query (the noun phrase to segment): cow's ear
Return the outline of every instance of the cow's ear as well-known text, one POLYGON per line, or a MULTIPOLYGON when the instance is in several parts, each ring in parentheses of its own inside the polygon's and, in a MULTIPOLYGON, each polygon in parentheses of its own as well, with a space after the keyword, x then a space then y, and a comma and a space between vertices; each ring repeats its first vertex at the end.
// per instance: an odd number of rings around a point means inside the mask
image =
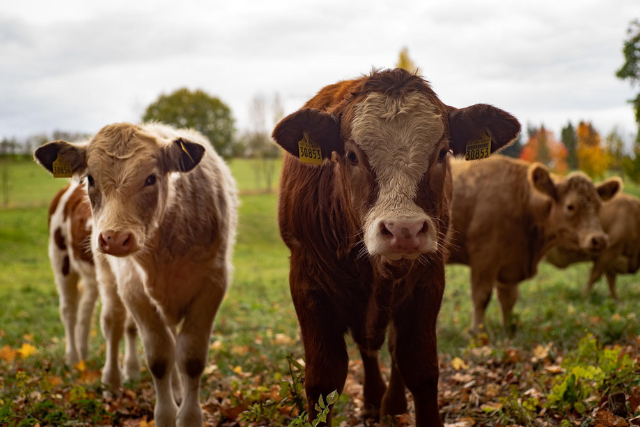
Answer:
POLYGON ((596 187, 597 191, 600 197, 603 201, 607 201, 611 199, 622 190, 623 183, 621 179, 617 177, 612 177, 600 183, 596 187))
POLYGON ((449 111, 450 138, 450 147, 455 155, 464 154, 467 144, 476 140, 488 134, 491 138, 491 152, 492 154, 508 146, 515 141, 520 132, 521 128, 519 121, 512 115, 502 110, 486 104, 477 104, 465 108, 459 109, 448 107, 449 111))
MULTIPOLYGON (((321 152, 318 160, 331 158, 333 150, 343 155, 344 149, 344 143, 340 136, 340 125, 338 120, 334 116, 316 109, 303 108, 281 120, 276 126, 271 136, 277 144, 294 156, 300 158, 301 150, 303 153, 303 157, 307 157, 301 148, 308 147, 309 142, 319 147, 321 152)), ((307 156, 312 160, 318 154, 313 153, 307 156)), ((314 163, 313 160, 306 163, 314 163)))
POLYGON ((540 192, 544 194, 549 196, 557 201, 557 191, 556 186, 551 177, 549 171, 546 167, 539 163, 533 163, 529 168, 529 179, 533 187, 540 192))
POLYGON ((190 141, 184 138, 177 138, 163 148, 163 160, 166 172, 188 172, 194 169, 201 161, 205 153, 205 147, 198 143, 190 141))
POLYGON ((75 144, 60 140, 44 144, 35 150, 34 157, 37 162, 56 177, 68 177, 72 174, 77 174, 83 172, 86 167, 86 144, 75 144))

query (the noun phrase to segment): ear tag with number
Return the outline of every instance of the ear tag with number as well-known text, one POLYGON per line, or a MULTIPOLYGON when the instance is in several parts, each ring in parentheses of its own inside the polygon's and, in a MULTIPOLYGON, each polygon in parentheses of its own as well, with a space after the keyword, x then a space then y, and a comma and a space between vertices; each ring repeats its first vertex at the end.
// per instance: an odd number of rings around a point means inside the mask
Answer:
POLYGON ((482 159, 490 157, 491 152, 491 138, 485 131, 485 134, 479 138, 473 141, 468 142, 466 147, 465 161, 482 159))
POLYGON ((306 134, 298 143, 299 149, 299 158, 301 162, 306 163, 313 164, 322 165, 323 161, 321 150, 321 147, 310 140, 306 134))
POLYGON ((60 157, 60 155, 58 155, 57 159, 53 162, 52 166, 52 170, 54 178, 69 178, 73 176, 73 171, 71 166, 63 161, 60 157))

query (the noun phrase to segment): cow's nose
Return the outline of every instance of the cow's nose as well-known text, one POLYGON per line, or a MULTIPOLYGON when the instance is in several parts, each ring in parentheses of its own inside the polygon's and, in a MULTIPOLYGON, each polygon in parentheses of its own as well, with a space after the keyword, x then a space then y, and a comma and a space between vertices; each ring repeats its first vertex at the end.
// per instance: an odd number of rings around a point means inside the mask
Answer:
POLYGON ((382 221, 380 225, 381 234, 389 239, 387 243, 389 248, 394 252, 407 253, 412 253, 418 250, 426 237, 429 228, 428 221, 411 222, 407 221, 382 221))
POLYGON ((601 251, 607 247, 608 243, 608 239, 606 235, 602 234, 598 234, 590 237, 588 242, 589 250, 596 251, 601 251))
POLYGON ((117 256, 123 256, 129 254, 134 244, 134 236, 130 233, 122 233, 111 231, 100 233, 99 242, 100 248, 104 253, 117 256))

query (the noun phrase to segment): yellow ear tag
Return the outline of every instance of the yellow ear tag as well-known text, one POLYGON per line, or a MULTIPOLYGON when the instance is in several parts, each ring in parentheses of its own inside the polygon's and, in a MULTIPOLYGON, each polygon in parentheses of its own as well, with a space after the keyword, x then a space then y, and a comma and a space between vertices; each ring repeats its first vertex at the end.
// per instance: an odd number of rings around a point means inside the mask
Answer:
POLYGON ((306 163, 313 164, 322 165, 323 161, 321 150, 321 147, 310 140, 306 134, 298 143, 299 149, 299 158, 301 162, 306 163))
POLYGON ((466 149, 465 160, 477 160, 487 158, 491 155, 491 138, 485 131, 485 134, 479 138, 473 141, 467 142, 466 149))
POLYGON ((180 139, 180 145, 183 151, 184 151, 194 164, 195 164, 195 162, 191 155, 189 153, 186 149, 183 143, 182 139, 180 139))
POLYGON ((54 178, 69 178, 73 176, 72 166, 64 162, 60 157, 60 155, 58 155, 57 159, 53 162, 52 166, 52 170, 54 178))

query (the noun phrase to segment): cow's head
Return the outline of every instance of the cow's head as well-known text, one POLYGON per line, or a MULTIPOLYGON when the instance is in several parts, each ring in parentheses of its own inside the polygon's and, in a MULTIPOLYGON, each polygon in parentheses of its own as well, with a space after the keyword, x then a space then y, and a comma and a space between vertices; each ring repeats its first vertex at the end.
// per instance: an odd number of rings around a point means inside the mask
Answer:
POLYGON ((169 182, 174 172, 188 172, 195 168, 203 157, 205 150, 204 145, 181 138, 158 138, 144 131, 141 127, 126 122, 105 126, 87 143, 78 145, 63 141, 50 142, 37 149, 35 153, 36 160, 49 171, 53 172, 53 163, 57 161, 69 167, 74 176, 84 177, 94 219, 93 248, 110 255, 125 256, 144 250, 145 244, 154 234, 166 209, 170 188, 169 182))
POLYGON ((548 227, 555 231, 558 245, 569 249, 586 252, 598 252, 606 248, 608 242, 608 238, 601 225, 599 214, 602 201, 607 201, 617 194, 622 185, 620 178, 611 178, 595 186, 585 174, 576 171, 565 178, 552 178, 548 170, 540 164, 534 163, 529 168, 529 179, 532 186, 539 192, 547 196, 544 200, 539 199, 533 202, 539 206, 538 210, 542 215, 548 227))
POLYGON ((442 103, 425 80, 401 69, 375 72, 361 80, 341 104, 327 112, 305 107, 283 119, 274 129, 273 138, 278 144, 292 155, 299 157, 299 141, 305 139, 319 145, 325 162, 333 162, 339 190, 344 196, 345 213, 361 233, 366 249, 371 256, 381 256, 385 262, 416 258, 437 251, 442 237, 439 221, 444 192, 448 152, 458 155, 464 153, 467 143, 488 134, 491 138, 491 151, 495 152, 512 142, 520 130, 520 124, 512 115, 488 105, 480 104, 461 109, 450 107, 442 103))

